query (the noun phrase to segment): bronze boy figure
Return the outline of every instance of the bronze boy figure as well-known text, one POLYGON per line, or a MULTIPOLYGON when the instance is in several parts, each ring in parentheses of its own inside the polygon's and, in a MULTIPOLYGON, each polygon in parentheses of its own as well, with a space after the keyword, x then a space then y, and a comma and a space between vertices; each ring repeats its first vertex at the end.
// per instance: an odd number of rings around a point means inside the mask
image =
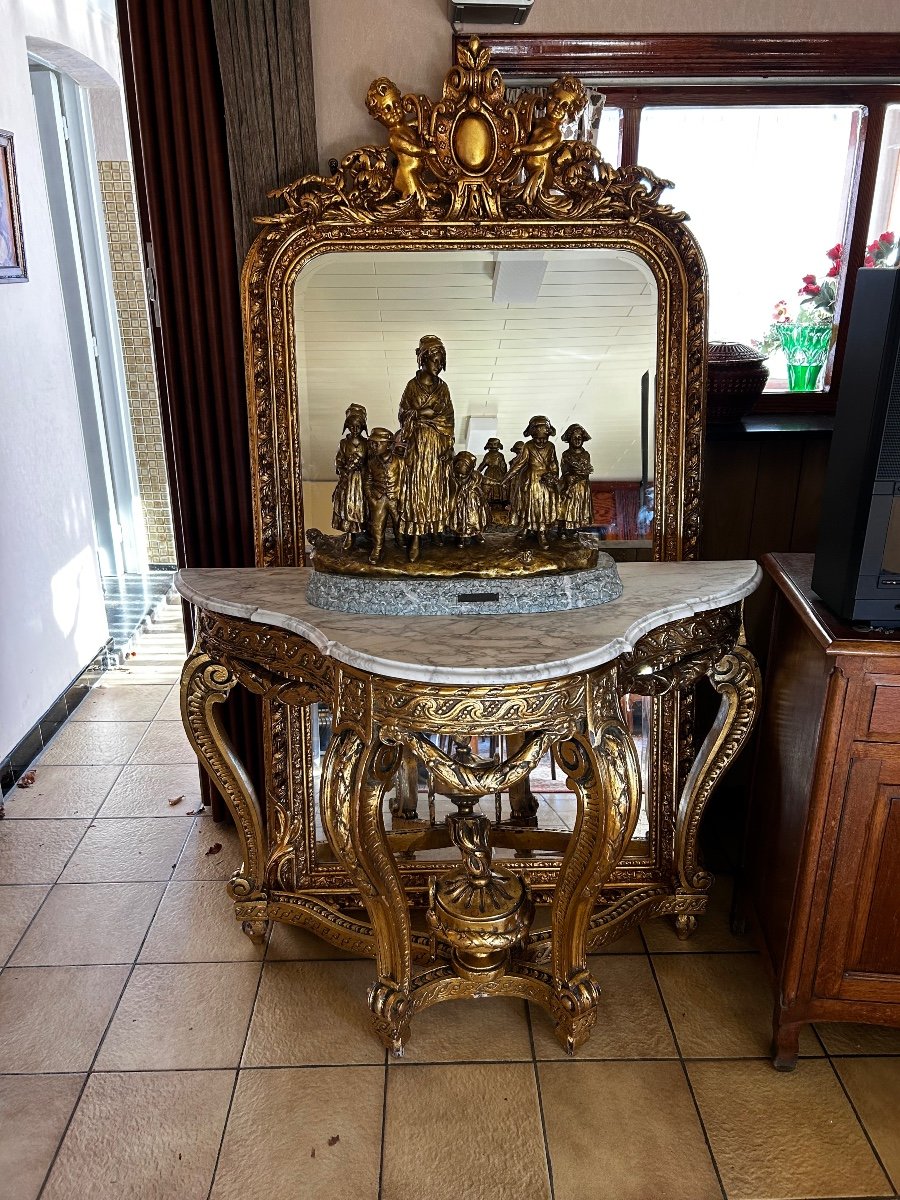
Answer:
POLYGON ((368 561, 375 566, 383 558, 384 542, 388 518, 391 522, 395 541, 399 543, 399 498, 402 464, 394 449, 394 435, 390 430, 379 427, 372 429, 368 444, 369 449, 364 484, 364 494, 368 509, 368 526, 373 545, 368 561))

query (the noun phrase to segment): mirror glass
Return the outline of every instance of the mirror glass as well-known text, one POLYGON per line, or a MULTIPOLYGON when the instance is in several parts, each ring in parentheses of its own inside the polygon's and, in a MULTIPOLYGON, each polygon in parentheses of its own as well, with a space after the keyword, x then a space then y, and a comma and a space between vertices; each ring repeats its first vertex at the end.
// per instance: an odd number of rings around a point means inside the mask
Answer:
MULTIPOLYGON (((369 426, 395 429, 402 390, 416 371, 416 348, 422 334, 438 334, 447 350, 446 380, 455 410, 457 450, 471 450, 481 462, 488 437, 499 438, 508 461, 532 414, 547 414, 560 436, 573 421, 583 425, 591 435, 593 526, 617 557, 649 556, 653 503, 653 441, 657 327, 657 287, 649 268, 633 253, 579 248, 543 251, 358 252, 324 255, 305 268, 297 279, 295 358, 299 397, 305 527, 331 531, 331 495, 335 482, 335 455, 347 406, 354 402, 366 406, 369 426)), ((558 455, 566 447, 556 436, 558 455)))
MULTIPOLYGON (((650 557, 653 513, 654 420, 656 395, 657 287, 649 268, 633 253, 615 250, 578 248, 554 250, 365 251, 323 255, 304 268, 296 282, 295 367, 298 387, 305 527, 331 532, 336 452, 347 407, 353 402, 367 408, 369 430, 380 425, 396 431, 400 396, 416 369, 416 347, 423 334, 438 334, 447 352, 446 380, 454 406, 457 450, 471 450, 481 463, 488 438, 499 438, 508 462, 532 414, 544 413, 555 426, 557 454, 566 448, 558 436, 574 421, 588 429, 594 528, 615 558, 650 557)), ((538 812, 527 828, 564 835, 572 829, 577 802, 547 757, 533 773, 530 784, 538 812)), ((385 823, 400 838, 437 839, 451 801, 430 794, 422 771, 405 785, 416 790, 418 820, 404 820, 391 813, 391 794, 386 800, 385 823)), ((629 858, 644 858, 649 851, 648 748, 655 706, 636 696, 626 706, 641 758, 644 800, 629 858)), ((331 712, 315 705, 312 715, 318 858, 331 859, 318 810, 318 779, 331 728, 331 712)), ((484 797, 480 809, 495 822, 495 858, 511 857, 518 850, 502 844, 511 816, 511 796, 484 797)), ((433 844, 407 852, 418 863, 456 858, 458 851, 433 844)), ((485 738, 473 751, 479 755, 506 754, 507 747, 485 738)), ((526 851, 536 856, 561 853, 560 846, 526 851)))

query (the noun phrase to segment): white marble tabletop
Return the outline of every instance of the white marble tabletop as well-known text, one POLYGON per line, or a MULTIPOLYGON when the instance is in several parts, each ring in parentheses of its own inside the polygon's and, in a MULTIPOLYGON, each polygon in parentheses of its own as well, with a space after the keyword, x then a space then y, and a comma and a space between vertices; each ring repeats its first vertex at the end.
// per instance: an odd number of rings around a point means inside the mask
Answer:
POLYGON ((175 583, 180 593, 195 606, 210 612, 247 619, 297 633, 340 662, 386 677, 434 683, 495 684, 556 678, 610 662, 633 647, 642 635, 664 624, 735 603, 755 591, 762 573, 755 560, 740 561, 618 564, 625 591, 619 599, 603 605, 573 611, 531 615, 376 617, 319 609, 305 602, 309 568, 195 568, 179 571, 175 583))

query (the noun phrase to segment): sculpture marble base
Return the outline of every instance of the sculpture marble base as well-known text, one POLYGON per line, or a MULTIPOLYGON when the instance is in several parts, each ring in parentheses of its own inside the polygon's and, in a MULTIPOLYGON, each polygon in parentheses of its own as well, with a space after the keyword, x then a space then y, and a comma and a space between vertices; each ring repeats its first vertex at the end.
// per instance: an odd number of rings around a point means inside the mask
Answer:
POLYGON ((623 587, 615 561, 608 554, 600 553, 596 567, 571 573, 509 578, 429 578, 420 576, 398 579, 329 574, 313 569, 306 596, 308 603, 317 607, 350 613, 381 615, 445 616, 452 615, 528 614, 570 610, 601 605, 617 599, 622 595, 623 587))

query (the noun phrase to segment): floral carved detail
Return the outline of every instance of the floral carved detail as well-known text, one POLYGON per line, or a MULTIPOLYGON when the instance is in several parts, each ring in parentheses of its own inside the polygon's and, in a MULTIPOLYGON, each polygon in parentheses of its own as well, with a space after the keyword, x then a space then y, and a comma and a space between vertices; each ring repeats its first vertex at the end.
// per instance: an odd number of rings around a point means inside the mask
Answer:
POLYGON ((547 729, 560 733, 582 715, 586 685, 582 677, 571 677, 563 680, 517 685, 514 690, 496 686, 458 688, 439 685, 418 686, 400 681, 383 681, 375 695, 375 718, 386 727, 401 725, 407 730, 436 731, 443 727, 463 733, 469 730, 480 732, 488 728, 497 733, 518 733, 530 729, 547 729))

